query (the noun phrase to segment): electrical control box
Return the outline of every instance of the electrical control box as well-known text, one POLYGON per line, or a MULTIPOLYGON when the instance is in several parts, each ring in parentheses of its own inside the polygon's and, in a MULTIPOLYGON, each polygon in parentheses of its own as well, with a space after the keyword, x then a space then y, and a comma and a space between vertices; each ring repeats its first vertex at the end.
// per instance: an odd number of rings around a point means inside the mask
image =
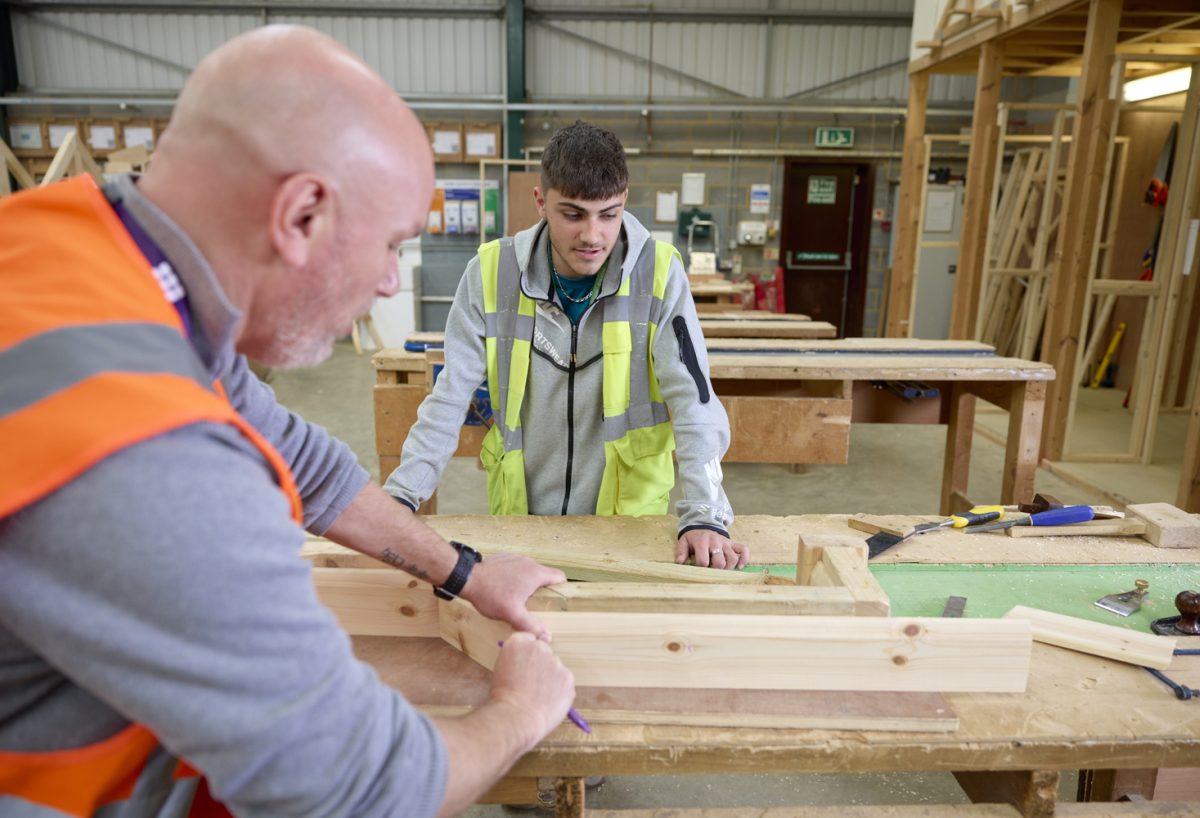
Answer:
POLYGON ((738 243, 742 245, 765 245, 767 238, 767 227, 765 222, 761 221, 739 221, 738 225, 737 238, 738 243))

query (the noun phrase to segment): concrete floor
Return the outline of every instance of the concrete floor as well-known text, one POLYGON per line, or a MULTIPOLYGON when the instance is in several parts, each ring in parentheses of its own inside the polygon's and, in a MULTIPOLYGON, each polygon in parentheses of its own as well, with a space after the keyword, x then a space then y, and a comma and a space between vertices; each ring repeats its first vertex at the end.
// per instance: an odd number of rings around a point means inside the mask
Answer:
MULTIPOLYGON (((938 426, 855 425, 851 431, 850 461, 847 465, 813 466, 796 475, 783 465, 729 464, 725 471, 727 493, 737 514, 854 513, 937 513, 945 429, 938 426)), ((966 799, 949 773, 919 774, 702 775, 611 778, 587 797, 593 808, 747 806, 896 803, 964 803, 966 799)), ((341 342, 328 362, 311 369, 271 373, 268 379, 282 403, 346 441, 369 470, 378 478, 371 393, 375 375, 367 355, 357 356, 349 342, 341 342)), ((472 461, 456 458, 447 469, 439 494, 439 510, 444 514, 486 514, 485 480, 472 461)), ((999 497, 1003 447, 977 434, 972 451, 971 495, 982 500, 999 497)), ((1036 487, 1069 502, 1087 502, 1093 498, 1084 491, 1041 470, 1036 487)), ((480 806, 465 813, 473 818, 506 814, 499 806, 480 806)), ((1074 800, 1075 775, 1065 774, 1059 797, 1074 800)))

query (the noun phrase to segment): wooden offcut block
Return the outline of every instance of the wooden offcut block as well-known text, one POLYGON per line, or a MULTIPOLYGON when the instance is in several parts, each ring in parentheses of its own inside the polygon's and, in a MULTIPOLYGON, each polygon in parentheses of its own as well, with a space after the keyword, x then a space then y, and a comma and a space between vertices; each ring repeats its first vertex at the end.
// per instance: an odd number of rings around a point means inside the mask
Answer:
POLYGON ((868 567, 868 548, 865 542, 859 539, 819 535, 806 541, 802 536, 798 543, 796 585, 801 586, 834 587, 846 589, 855 600, 854 616, 888 616, 890 612, 890 601, 883 589, 874 578, 868 567))
POLYGON ((1194 516, 1168 503, 1157 503, 1135 504, 1127 507, 1127 511, 1130 516, 1144 521, 1147 526, 1143 537, 1153 545, 1166 548, 1200 548, 1200 521, 1194 516))
POLYGON ((888 616, 890 612, 890 601, 885 592, 871 573, 867 564, 867 555, 856 549, 840 548, 825 548, 821 563, 829 579, 828 584, 834 587, 847 589, 855 600, 855 616, 888 616))

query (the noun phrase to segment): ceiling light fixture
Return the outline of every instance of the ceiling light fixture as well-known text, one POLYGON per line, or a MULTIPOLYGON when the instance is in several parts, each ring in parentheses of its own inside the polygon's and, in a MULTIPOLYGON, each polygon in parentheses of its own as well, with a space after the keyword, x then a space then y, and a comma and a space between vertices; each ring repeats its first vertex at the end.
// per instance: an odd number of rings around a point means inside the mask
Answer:
POLYGON ((1187 91, 1190 86, 1193 68, 1186 67, 1125 82, 1123 94, 1125 102, 1136 102, 1163 96, 1187 91))

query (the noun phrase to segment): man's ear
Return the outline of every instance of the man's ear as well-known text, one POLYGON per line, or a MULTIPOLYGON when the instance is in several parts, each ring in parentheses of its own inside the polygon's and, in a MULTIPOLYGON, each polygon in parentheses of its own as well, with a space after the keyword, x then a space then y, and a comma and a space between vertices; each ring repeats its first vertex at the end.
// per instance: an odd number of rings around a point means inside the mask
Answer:
POLYGON ((538 213, 540 218, 546 219, 545 204, 545 197, 539 186, 535 186, 533 189, 533 195, 538 213))
POLYGON ((269 230, 272 244, 277 254, 291 267, 301 267, 307 264, 317 244, 327 235, 332 233, 334 215, 331 186, 321 175, 312 173, 299 173, 288 177, 277 187, 273 198, 269 230))

